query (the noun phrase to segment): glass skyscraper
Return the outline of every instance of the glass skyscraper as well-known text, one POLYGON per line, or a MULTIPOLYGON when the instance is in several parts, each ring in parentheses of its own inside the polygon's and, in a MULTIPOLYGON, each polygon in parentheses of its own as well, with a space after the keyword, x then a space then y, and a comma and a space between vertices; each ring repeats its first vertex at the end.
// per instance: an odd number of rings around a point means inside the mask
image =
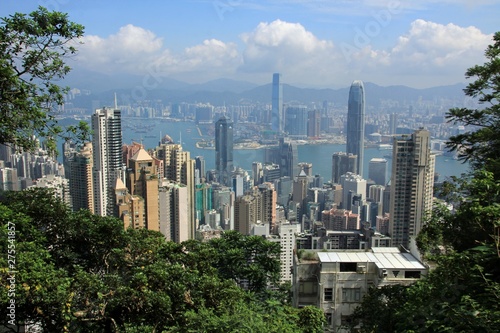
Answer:
POLYGON ((271 126, 271 130, 277 134, 281 134, 283 131, 283 93, 281 81, 281 74, 277 73, 273 73, 272 92, 272 103, 271 126))
POLYGON ((232 186, 231 179, 232 179, 233 163, 233 122, 225 116, 223 116, 216 122, 215 129, 215 144, 216 158, 215 156, 216 170, 218 175, 218 179, 220 183, 226 186, 232 186))
POLYGON ((362 176, 363 172, 364 146, 365 118, 365 97, 364 86, 362 81, 357 80, 352 83, 349 93, 347 123, 347 133, 346 152, 352 154, 357 155, 357 173, 362 176))

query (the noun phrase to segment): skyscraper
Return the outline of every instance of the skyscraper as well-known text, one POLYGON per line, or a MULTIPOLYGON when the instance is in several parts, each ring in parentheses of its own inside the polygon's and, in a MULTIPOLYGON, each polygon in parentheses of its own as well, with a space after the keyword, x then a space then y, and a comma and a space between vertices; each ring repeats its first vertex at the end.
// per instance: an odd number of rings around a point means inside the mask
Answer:
POLYGON ((308 122, 308 112, 306 106, 294 106, 292 107, 287 107, 285 114, 285 124, 284 128, 285 132, 287 132, 290 137, 301 138, 307 138, 308 122))
POLYGON ((281 134, 283 131, 283 91, 281 81, 281 74, 277 73, 273 73, 272 92, 272 99, 271 130, 277 134, 281 134))
POLYGON ((337 152, 332 155, 332 182, 339 185, 341 176, 349 172, 353 173, 357 173, 357 156, 352 154, 348 154, 343 152, 337 152))
POLYGON ((389 234, 392 238, 393 246, 403 245, 408 248, 410 237, 417 235, 421 229, 424 220, 427 214, 431 212, 433 199, 433 184, 435 165, 435 155, 431 154, 430 139, 430 133, 426 130, 421 129, 416 131, 412 134, 394 138, 393 145, 392 171, 391 178, 389 234))
POLYGON ((143 147, 130 158, 129 163, 127 187, 129 191, 132 195, 137 195, 144 199, 145 211, 145 227, 150 230, 160 231, 158 217, 159 213, 158 198, 158 189, 159 185, 158 178, 158 173, 156 169, 156 165, 153 163, 153 159, 143 147))
POLYGON ((67 160, 68 170, 64 169, 68 174, 70 195, 72 199, 72 207, 75 212, 81 209, 87 209, 94 213, 94 204, 93 185, 92 168, 93 164, 92 157, 92 144, 88 142, 82 146, 80 150, 72 153, 72 156, 67 156, 67 160))
POLYGON ((374 181, 375 183, 376 184, 384 186, 387 184, 387 160, 382 158, 372 158, 369 163, 368 174, 368 178, 374 181))
POLYGON ((232 183, 233 159, 233 124, 231 120, 225 116, 223 116, 216 122, 215 129, 215 149, 216 155, 215 160, 218 177, 220 183, 226 186, 232 186, 231 181, 232 183))
POLYGON ((121 114, 120 110, 116 109, 102 108, 104 109, 97 109, 92 116, 92 128, 93 134, 92 149, 93 157, 94 213, 103 216, 110 216, 114 215, 115 201, 115 188, 116 180, 120 179, 124 180, 124 168, 122 160, 122 143, 121 114))
POLYGON ((346 152, 357 155, 357 173, 363 176, 364 141, 365 123, 365 97, 364 86, 362 81, 357 80, 352 83, 349 93, 347 123, 347 133, 346 152))

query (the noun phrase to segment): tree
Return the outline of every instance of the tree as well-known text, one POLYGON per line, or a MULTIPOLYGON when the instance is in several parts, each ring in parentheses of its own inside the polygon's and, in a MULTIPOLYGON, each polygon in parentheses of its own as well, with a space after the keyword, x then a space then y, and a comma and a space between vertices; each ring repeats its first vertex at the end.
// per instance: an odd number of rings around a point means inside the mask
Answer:
POLYGON ((450 138, 447 146, 453 150, 457 151, 461 160, 471 162, 476 169, 484 166, 487 170, 495 173, 497 177, 500 176, 500 157, 498 153, 500 150, 500 98, 500 32, 496 32, 493 38, 493 44, 489 45, 484 54, 488 60, 484 65, 477 65, 467 70, 465 74, 466 78, 475 78, 475 81, 469 84, 464 91, 466 96, 478 99, 479 103, 485 107, 480 109, 454 108, 449 111, 446 117, 449 121, 455 124, 464 124, 469 130, 465 133, 456 135, 450 138))
POLYGON ((449 138, 448 146, 458 151, 461 159, 471 163, 472 172, 465 177, 449 182, 443 186, 445 199, 452 199, 456 207, 453 211, 440 205, 433 211, 432 219, 425 223, 417 238, 417 244, 425 259, 435 262, 436 267, 427 276, 410 286, 397 286, 371 290, 363 299, 362 304, 354 312, 350 329, 360 325, 360 332, 497 332, 500 319, 500 168, 500 111, 499 107, 500 87, 500 33, 495 33, 493 44, 488 47, 486 55, 489 61, 481 66, 475 66, 467 71, 466 77, 478 77, 465 90, 466 95, 479 98, 480 103, 489 103, 487 108, 472 110, 461 108, 451 109, 447 117, 453 122, 469 126, 469 132, 449 138))
POLYGON ((85 139, 88 135, 88 126, 84 121, 76 126, 70 127, 64 132, 55 119, 55 106, 62 105, 68 88, 62 88, 53 82, 64 78, 71 68, 65 64, 64 58, 76 54, 75 40, 82 36, 84 32, 83 26, 69 21, 67 14, 56 12, 50 12, 41 6, 37 10, 28 15, 18 13, 1 19, 0 28, 0 143, 13 145, 19 149, 33 150, 37 145, 36 137, 45 138, 50 149, 55 152, 56 137, 76 134, 78 139, 85 139))

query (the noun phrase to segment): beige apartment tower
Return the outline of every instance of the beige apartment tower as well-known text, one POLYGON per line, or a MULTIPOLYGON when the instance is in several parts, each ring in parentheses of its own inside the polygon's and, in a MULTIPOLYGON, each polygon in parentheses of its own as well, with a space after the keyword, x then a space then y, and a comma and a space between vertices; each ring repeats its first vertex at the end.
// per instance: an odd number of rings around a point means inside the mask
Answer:
POLYGON ((435 166, 435 155, 431 153, 430 140, 430 132, 420 128, 411 135, 402 136, 394 138, 393 145, 392 171, 391 178, 389 234, 392 239, 392 245, 397 246, 402 245, 408 249, 410 238, 417 236, 427 216, 431 213, 433 200, 433 185, 435 166))

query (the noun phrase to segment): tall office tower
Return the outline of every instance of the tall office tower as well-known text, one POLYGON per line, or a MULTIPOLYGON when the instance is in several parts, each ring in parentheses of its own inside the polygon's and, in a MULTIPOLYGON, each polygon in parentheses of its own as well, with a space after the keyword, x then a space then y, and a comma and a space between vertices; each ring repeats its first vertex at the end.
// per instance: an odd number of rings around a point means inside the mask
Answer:
POLYGON ((374 184, 385 186, 387 183, 387 160, 382 158, 372 158, 369 163, 368 174, 368 178, 374 181, 376 183, 374 184))
POLYGON ((223 116, 215 123, 215 161, 219 182, 220 183, 226 186, 231 186, 231 177, 233 170, 233 122, 228 118, 223 116))
POLYGON ((281 171, 279 165, 275 164, 266 164, 263 166, 262 173, 262 182, 274 182, 275 180, 279 180, 281 177, 281 171))
POLYGON ((156 167, 153 162, 153 158, 149 155, 145 149, 141 148, 131 157, 128 163, 129 166, 127 178, 127 188, 132 195, 138 195, 144 199, 145 209, 145 228, 156 231, 160 231, 158 216, 159 216, 158 195, 159 180, 158 180, 156 167))
POLYGON ((347 131, 346 152, 357 155, 357 174, 363 175, 364 142, 365 122, 365 94, 363 82, 357 80, 352 83, 349 93, 347 123, 347 131))
POLYGON ((261 208, 262 206, 261 212, 262 214, 260 218, 261 222, 269 224, 270 232, 276 232, 276 216, 277 194, 273 184, 266 182, 258 186, 258 191, 260 192, 261 196, 262 203, 261 208))
POLYGON ((281 178, 286 176, 293 179, 297 176, 300 170, 298 168, 298 154, 297 145, 289 141, 285 141, 284 137, 280 137, 278 147, 273 148, 269 148, 265 150, 265 163, 274 163, 280 165, 281 174, 281 178))
POLYGON ((307 130, 308 112, 306 106, 290 106, 286 108, 284 114, 285 122, 284 131, 288 133, 288 136, 297 138, 301 138, 305 139, 307 136, 307 130))
POLYGON ((251 230, 251 226, 259 221, 261 214, 261 202, 260 193, 254 191, 253 193, 244 195, 236 198, 234 206, 234 229, 244 235, 249 235, 251 230))
POLYGON ((252 165, 252 171, 253 185, 256 186, 262 183, 263 171, 263 166, 261 162, 253 162, 252 165))
POLYGON ((272 90, 272 103, 271 126, 271 130, 279 136, 283 131, 283 90, 281 82, 281 74, 277 73, 273 73, 272 90))
POLYGON ((93 139, 92 144, 93 160, 94 210, 95 214, 103 216, 110 216, 114 215, 115 202, 116 202, 114 189, 117 179, 125 179, 123 162, 122 161, 122 143, 121 114, 120 110, 103 108, 104 109, 97 109, 92 116, 92 123, 93 139))
POLYGON ((205 212, 213 209, 212 202, 213 204, 212 195, 212 188, 211 184, 204 183, 202 184, 195 184, 195 210, 197 225, 208 224, 205 220, 205 212))
POLYGON ((342 152, 337 152, 332 155, 332 181, 335 185, 340 183, 341 176, 349 172, 357 174, 357 155, 349 154, 342 152))
MULTIPOLYGON (((196 225, 194 204, 195 200, 195 187, 194 183, 195 179, 194 175, 195 161, 190 158, 190 153, 186 151, 183 151, 182 145, 178 144, 165 143, 155 148, 154 157, 163 162, 164 171, 163 176, 167 180, 178 185, 174 192, 179 194, 181 199, 176 201, 180 204, 184 204, 184 191, 186 191, 187 201, 187 207, 188 231, 190 239, 194 239, 197 227, 196 225)), ((184 235, 184 229, 181 230, 179 235, 184 235)))
POLYGON ((395 137, 393 141, 393 150, 390 201, 390 214, 389 233, 393 242, 393 246, 403 245, 404 247, 408 248, 411 237, 416 237, 421 229, 425 219, 431 212, 433 200, 433 185, 435 166, 435 155, 431 154, 430 139, 430 134, 427 130, 419 129, 409 136, 395 137))
POLYGON ((0 168, 0 190, 7 191, 19 191, 20 189, 19 180, 17 174, 17 170, 18 169, 2 167, 4 168, 0 168))
POLYGON ((389 134, 393 135, 396 134, 397 124, 398 120, 398 116, 396 113, 392 113, 391 115, 390 113, 389 131, 389 134))
POLYGON ((65 157, 68 168, 67 172, 68 174, 70 194, 72 201, 72 208, 75 212, 81 209, 87 209, 94 213, 94 202, 92 168, 93 168, 92 149, 92 143, 87 141, 81 148, 76 150, 70 156, 67 149, 65 153, 67 156, 65 157))
POLYGON ((164 179, 160 184, 159 193, 159 228, 161 233, 165 236, 166 240, 178 243, 191 239, 193 239, 191 218, 193 209, 190 205, 189 191, 186 185, 164 179))
POLYGON ((234 206, 235 196, 229 187, 223 187, 219 185, 214 187, 212 196, 213 200, 213 205, 211 206, 220 213, 221 217, 221 224, 224 230, 234 230, 234 206))
POLYGON ((275 189, 277 189, 278 198, 277 200, 279 205, 286 207, 288 206, 288 202, 290 198, 290 193, 292 193, 292 187, 293 181, 290 177, 286 176, 287 177, 282 177, 278 180, 275 180, 274 183, 275 189))
POLYGON ((196 156, 195 159, 195 174, 196 182, 194 183, 198 184, 204 182, 205 180, 206 175, 205 174, 205 160, 203 156, 196 156))
POLYGON ((312 110, 308 112, 307 134, 308 138, 318 138, 320 135, 321 115, 320 110, 312 110))
POLYGON ((343 190, 343 194, 342 205, 343 209, 351 210, 354 197, 357 195, 361 195, 362 200, 366 200, 366 180, 361 177, 360 175, 352 173, 348 173, 341 176, 340 184, 342 185, 343 190))
POLYGON ((303 215, 306 211, 308 182, 308 178, 304 171, 302 170, 293 183, 292 188, 292 201, 301 206, 298 212, 297 221, 301 221, 303 215))

